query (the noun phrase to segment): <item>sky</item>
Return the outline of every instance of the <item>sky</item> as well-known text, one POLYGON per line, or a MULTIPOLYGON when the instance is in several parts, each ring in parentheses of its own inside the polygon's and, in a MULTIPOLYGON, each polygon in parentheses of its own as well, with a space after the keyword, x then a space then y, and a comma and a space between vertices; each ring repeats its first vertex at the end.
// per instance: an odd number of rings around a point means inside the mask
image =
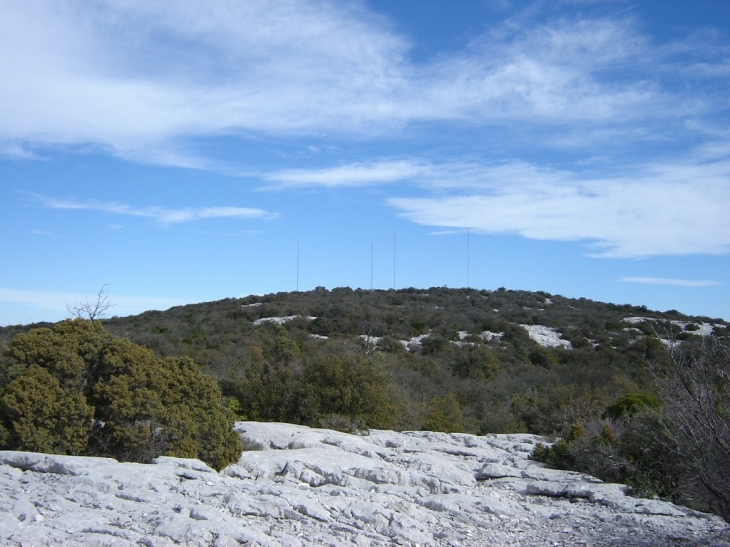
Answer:
POLYGON ((726 0, 536 0, 248 0, 236 3, 225 0, 10 0, 0 5, 0 326, 63 319, 73 303, 93 301, 102 288, 114 305, 108 314, 124 316, 177 305, 276 292, 342 287, 369 289, 449 287, 530 290, 730 320, 730 3, 726 0))

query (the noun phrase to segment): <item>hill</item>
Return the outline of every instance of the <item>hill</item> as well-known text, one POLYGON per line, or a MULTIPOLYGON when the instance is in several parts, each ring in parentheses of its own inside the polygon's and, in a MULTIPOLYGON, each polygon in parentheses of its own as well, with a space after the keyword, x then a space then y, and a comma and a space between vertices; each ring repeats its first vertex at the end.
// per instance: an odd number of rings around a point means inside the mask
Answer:
MULTIPOLYGON (((148 312, 137 316, 105 320, 106 329, 147 347, 162 356, 188 355, 219 380, 228 394, 237 396, 242 406, 242 417, 280 420, 318 425, 330 415, 353 415, 340 405, 313 401, 314 394, 306 392, 308 381, 337 382, 336 376, 352 361, 351 376, 362 362, 374 363, 393 388, 388 398, 397 406, 386 420, 363 425, 415 429, 441 424, 441 429, 479 433, 526 432, 554 435, 582 417, 590 408, 603 407, 628 392, 649 390, 648 364, 663 357, 668 343, 694 345, 710 332, 719 339, 728 339, 728 323, 718 319, 685 316, 675 311, 659 312, 640 307, 602 303, 584 299, 571 299, 542 292, 432 288, 377 291, 320 288, 314 291, 270 294, 177 307, 164 312, 148 312), (338 357, 327 371, 310 369, 326 355, 338 357), (292 397, 309 398, 296 406, 292 397)), ((371 415, 362 409, 360 419, 371 415)))
MULTIPOLYGON (((159 358, 191 358, 217 380, 224 396, 223 404, 241 420, 276 421, 353 432, 370 429, 419 430, 474 433, 525 433, 562 437, 562 442, 538 450, 534 457, 555 466, 579 470, 610 481, 628 483, 638 495, 657 495, 730 517, 730 456, 724 442, 730 440, 728 323, 718 319, 685 316, 676 311, 659 312, 640 307, 602 303, 539 292, 434 288, 381 291, 319 288, 315 291, 273 294, 197 304, 102 321, 108 331, 149 349, 159 358)), ((0 345, 30 326, 0 329, 0 345)))
MULTIPOLYGON (((665 358, 668 345, 696 346, 708 334, 725 341, 730 335, 727 322, 718 319, 685 316, 676 311, 659 312, 640 307, 567 298, 542 292, 434 288, 375 291, 319 288, 315 291, 280 293, 182 306, 123 318, 115 317, 102 322, 108 330, 149 348, 160 357, 188 356, 219 381, 225 393, 236 399, 235 406, 241 418, 285 421, 317 426, 380 427, 473 432, 556 434, 628 393, 651 391, 650 364, 665 358)), ((24 329, 29 326, 0 328, 0 344, 24 329)))

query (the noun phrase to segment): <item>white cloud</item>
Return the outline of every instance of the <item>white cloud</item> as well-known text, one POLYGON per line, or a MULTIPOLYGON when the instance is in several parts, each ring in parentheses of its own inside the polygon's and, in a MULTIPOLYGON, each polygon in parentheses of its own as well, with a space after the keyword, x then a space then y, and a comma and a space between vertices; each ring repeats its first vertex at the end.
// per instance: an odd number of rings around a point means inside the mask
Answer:
POLYGON ((483 168, 481 174, 472 168, 470 172, 474 177, 466 188, 436 186, 438 192, 435 196, 392 198, 387 203, 401 211, 401 216, 419 224, 449 228, 471 229, 486 234, 515 234, 537 240, 587 241, 594 257, 632 258, 668 255, 718 254, 730 252, 730 216, 726 213, 730 199, 730 158, 711 160, 695 158, 661 164, 636 165, 629 173, 604 176, 546 169, 524 164, 517 164, 483 168))
POLYGON ((157 207, 136 208, 129 205, 113 202, 105 202, 66 200, 47 198, 39 198, 46 207, 53 209, 86 210, 94 210, 137 217, 151 218, 164 225, 177 224, 207 219, 226 218, 253 219, 272 219, 277 217, 276 213, 271 213, 262 209, 226 206, 178 209, 172 209, 157 207))
POLYGON ((387 161, 364 163, 357 163, 330 168, 318 169, 294 169, 278 171, 264 176, 265 180, 273 183, 277 187, 295 187, 318 186, 328 187, 351 186, 359 186, 398 182, 411 179, 420 175, 429 176, 433 169, 432 165, 405 160, 403 161, 387 161))
POLYGON ((712 280, 689 280, 665 278, 643 277, 624 277, 618 280, 621 282, 633 283, 676 286, 695 287, 709 287, 723 285, 720 282, 712 280))
POLYGON ((0 157, 5 157, 19 159, 29 159, 36 160, 41 158, 38 155, 31 151, 16 143, 4 143, 0 142, 0 157))
POLYGON ((357 163, 322 169, 280 171, 264 176, 275 186, 357 186, 402 183, 421 188, 426 194, 420 197, 390 198, 387 203, 401 211, 401 216, 419 224, 486 233, 515 234, 537 240, 586 241, 593 256, 623 258, 669 255, 720 254, 730 252, 730 216, 726 213, 730 198, 730 140, 704 145, 684 157, 627 166, 608 174, 602 163, 593 171, 587 166, 572 170, 550 168, 519 162, 486 165, 471 161, 437 163, 416 158, 357 163))
MULTIPOLYGON (((79 302, 94 301, 96 297, 79 293, 63 292, 36 291, 5 288, 0 288, 0 302, 26 305, 39 310, 52 311, 67 311, 67 306, 79 302)), ((169 308, 173 306, 185 304, 182 300, 169 298, 122 296, 113 295, 110 299, 113 306, 109 311, 109 315, 127 315, 140 313, 147 310, 156 309, 160 310, 169 308)))
POLYGON ((45 230, 35 229, 30 232, 34 235, 38 235, 38 236, 55 238, 59 237, 57 234, 51 231, 45 230))
POLYGON ((454 161, 438 163, 417 158, 401 159, 387 159, 347 164, 329 168, 283 170, 266 174, 262 177, 274 188, 306 187, 321 186, 326 188, 369 186, 381 184, 408 183, 427 188, 439 189, 458 188, 481 188, 501 185, 503 180, 507 180, 512 184, 527 184, 538 178, 544 183, 552 182, 561 183, 566 175, 545 168, 541 169, 526 163, 517 161, 503 164, 487 165, 472 161, 454 161))
MULTIPOLYGON (((48 2, 0 2, 0 71, 14 76, 0 80, 0 149, 21 157, 28 144, 96 145, 128 159, 208 169, 209 161, 190 152, 186 138, 251 133, 384 135, 413 122, 449 121, 477 125, 517 122, 563 128, 576 123, 586 132, 590 126, 622 127, 650 119, 657 123, 679 122, 686 113, 710 112, 718 100, 695 92, 689 79, 686 92, 662 84, 662 74, 675 69, 671 49, 660 50, 642 36, 633 20, 616 18, 556 20, 533 26, 506 24, 488 30, 466 50, 417 64, 409 61, 409 44, 388 21, 355 2, 249 0, 235 3, 216 0, 176 2, 121 0, 90 4, 81 0, 48 2)), ((726 61, 702 54, 702 44, 693 46, 697 65, 706 74, 727 83, 726 61)))
POLYGON ((308 2, 254 0, 235 4, 219 1, 157 2, 117 1, 101 5, 72 0, 61 3, 26 2, 0 4, 0 69, 14 77, 4 79, 0 85, 0 140, 38 143, 97 144, 123 156, 138 158, 151 154, 154 161, 169 162, 183 160, 179 138, 244 131, 299 131, 339 125, 344 119, 357 124, 399 77, 396 66, 405 46, 400 38, 382 29, 383 24, 354 5, 339 5, 317 0, 308 2))
MULTIPOLYGON (((500 28, 475 43, 472 49, 456 59, 446 58, 432 70, 433 85, 428 91, 431 100, 428 106, 439 104, 446 117, 473 117, 488 122, 515 120, 564 124, 570 122, 623 124, 629 119, 638 121, 665 105, 666 97, 647 76, 646 72, 636 70, 643 56, 651 54, 643 38, 635 32, 630 20, 598 19, 594 20, 559 20, 553 23, 510 32, 500 28), (625 73, 635 69, 635 74, 620 81, 609 75, 620 66, 625 73)), ((675 108, 681 108, 675 99, 675 108)))

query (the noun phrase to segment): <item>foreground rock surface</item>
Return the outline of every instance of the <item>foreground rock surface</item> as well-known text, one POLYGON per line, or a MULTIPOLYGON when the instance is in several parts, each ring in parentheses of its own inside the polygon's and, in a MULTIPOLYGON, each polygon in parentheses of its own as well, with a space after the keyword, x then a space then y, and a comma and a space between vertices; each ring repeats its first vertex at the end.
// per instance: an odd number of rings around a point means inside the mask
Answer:
POLYGON ((235 427, 250 448, 237 463, 218 473, 196 460, 160 458, 152 465, 120 463, 110 459, 57 456, 18 452, 0 452, 0 544, 23 547, 54 545, 111 547, 192 545, 196 546, 409 545, 436 546, 690 546, 729 547, 727 525, 719 519, 667 503, 626 496, 623 486, 603 483, 585 475, 548 469, 527 457, 540 439, 530 435, 491 435, 483 437, 462 434, 374 431, 364 437, 286 424, 238 422, 235 427))

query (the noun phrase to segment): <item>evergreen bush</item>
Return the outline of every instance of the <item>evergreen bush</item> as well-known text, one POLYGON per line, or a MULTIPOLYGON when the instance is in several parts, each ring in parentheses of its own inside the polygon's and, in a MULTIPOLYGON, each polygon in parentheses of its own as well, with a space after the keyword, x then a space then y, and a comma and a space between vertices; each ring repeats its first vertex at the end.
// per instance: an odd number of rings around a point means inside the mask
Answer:
POLYGON ((123 461, 149 462, 161 455, 198 458, 219 469, 237 460, 241 451, 240 439, 232 429, 233 415, 222 402, 220 390, 214 379, 204 375, 191 359, 183 357, 158 358, 151 351, 106 331, 100 323, 78 319, 63 321, 50 328, 39 328, 15 336, 4 350, 0 388, 0 448, 64 454, 109 456, 123 461))

